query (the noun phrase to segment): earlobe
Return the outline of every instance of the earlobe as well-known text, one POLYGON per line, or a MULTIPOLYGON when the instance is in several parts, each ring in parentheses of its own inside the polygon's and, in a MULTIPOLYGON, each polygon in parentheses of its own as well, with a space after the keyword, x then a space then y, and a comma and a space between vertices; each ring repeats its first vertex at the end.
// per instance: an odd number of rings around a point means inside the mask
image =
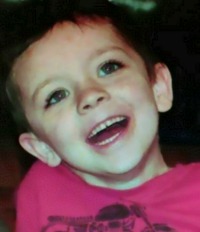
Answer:
POLYGON ((169 110, 172 106, 173 96, 172 85, 171 74, 168 68, 165 64, 159 63, 158 63, 154 65, 155 80, 153 84, 153 90, 155 99, 157 106, 159 112, 165 112, 169 110))
POLYGON ((19 136, 19 142, 23 149, 43 162, 53 167, 58 166, 61 162, 61 158, 54 152, 52 148, 49 147, 49 145, 37 138, 34 134, 30 132, 31 133, 24 133, 19 136))

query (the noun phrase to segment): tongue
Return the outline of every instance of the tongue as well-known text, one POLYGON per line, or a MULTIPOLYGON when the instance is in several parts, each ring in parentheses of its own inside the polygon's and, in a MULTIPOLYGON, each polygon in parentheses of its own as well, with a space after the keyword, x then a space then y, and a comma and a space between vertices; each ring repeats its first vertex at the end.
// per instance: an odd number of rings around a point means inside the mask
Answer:
POLYGON ((123 124, 125 123, 116 123, 114 124, 102 131, 96 134, 96 135, 89 139, 89 143, 94 144, 102 142, 112 137, 118 133, 119 133, 123 130, 124 130, 126 125, 123 124))

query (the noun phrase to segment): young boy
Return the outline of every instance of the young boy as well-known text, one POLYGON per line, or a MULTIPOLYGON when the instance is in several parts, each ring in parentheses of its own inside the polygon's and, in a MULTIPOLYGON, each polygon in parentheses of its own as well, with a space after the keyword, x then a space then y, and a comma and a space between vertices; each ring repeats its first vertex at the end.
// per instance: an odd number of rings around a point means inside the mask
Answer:
POLYGON ((170 170, 164 162, 160 151, 157 132, 158 124, 158 112, 164 112, 170 109, 172 101, 171 75, 165 64, 155 62, 144 48, 142 34, 136 23, 131 31, 122 12, 107 2, 93 1, 89 8, 82 6, 81 1, 61 1, 60 5, 54 1, 23 2, 23 13, 18 7, 15 18, 21 19, 20 24, 7 37, 3 50, 6 55, 4 59, 4 73, 5 86, 15 119, 21 130, 19 142, 25 150, 39 159, 32 167, 22 182, 17 195, 17 232, 84 231, 134 231, 139 232, 156 231, 199 232, 200 201, 198 184, 200 173, 198 163, 185 166, 180 165, 170 170), (28 18, 23 19, 25 13, 28 18))

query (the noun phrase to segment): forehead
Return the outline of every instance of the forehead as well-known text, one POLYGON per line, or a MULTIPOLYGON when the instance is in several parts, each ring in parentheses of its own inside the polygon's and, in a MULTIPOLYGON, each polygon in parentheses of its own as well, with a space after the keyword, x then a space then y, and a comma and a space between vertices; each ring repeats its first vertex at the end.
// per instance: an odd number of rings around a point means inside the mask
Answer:
POLYGON ((58 69, 60 73, 66 72, 66 63, 70 64, 69 68, 77 66, 78 63, 84 65, 85 60, 92 60, 93 56, 92 54, 99 55, 97 54, 106 51, 111 47, 119 47, 130 52, 130 48, 114 27, 108 20, 102 19, 96 19, 94 20, 86 20, 76 24, 68 21, 57 24, 40 39, 29 46, 29 47, 17 60, 13 68, 13 81, 20 85, 23 88, 21 79, 27 78, 32 81, 36 76, 40 77, 57 75, 58 69))
POLYGON ((74 49, 74 47, 80 48, 85 46, 89 50, 90 46, 92 49, 94 45, 101 46, 105 42, 116 43, 121 42, 125 42, 121 35, 117 31, 114 27, 109 20, 103 19, 87 19, 83 19, 79 19, 77 23, 66 21, 57 24, 46 33, 42 38, 35 42, 30 45, 16 61, 26 61, 31 58, 34 59, 38 54, 42 60, 42 54, 47 54, 52 52, 50 51, 54 49, 60 52, 61 48, 61 44, 65 45, 62 49, 64 53, 64 48, 70 50, 70 48, 74 49))

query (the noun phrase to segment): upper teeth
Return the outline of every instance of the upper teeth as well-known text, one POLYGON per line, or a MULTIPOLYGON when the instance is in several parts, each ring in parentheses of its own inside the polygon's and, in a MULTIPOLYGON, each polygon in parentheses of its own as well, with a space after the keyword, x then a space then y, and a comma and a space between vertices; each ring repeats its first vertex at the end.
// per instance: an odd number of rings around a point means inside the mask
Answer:
POLYGON ((107 122, 102 123, 93 130, 89 136, 89 138, 93 137, 95 135, 99 132, 105 129, 113 124, 117 122, 119 122, 125 119, 125 117, 117 117, 110 120, 105 121, 107 122))

